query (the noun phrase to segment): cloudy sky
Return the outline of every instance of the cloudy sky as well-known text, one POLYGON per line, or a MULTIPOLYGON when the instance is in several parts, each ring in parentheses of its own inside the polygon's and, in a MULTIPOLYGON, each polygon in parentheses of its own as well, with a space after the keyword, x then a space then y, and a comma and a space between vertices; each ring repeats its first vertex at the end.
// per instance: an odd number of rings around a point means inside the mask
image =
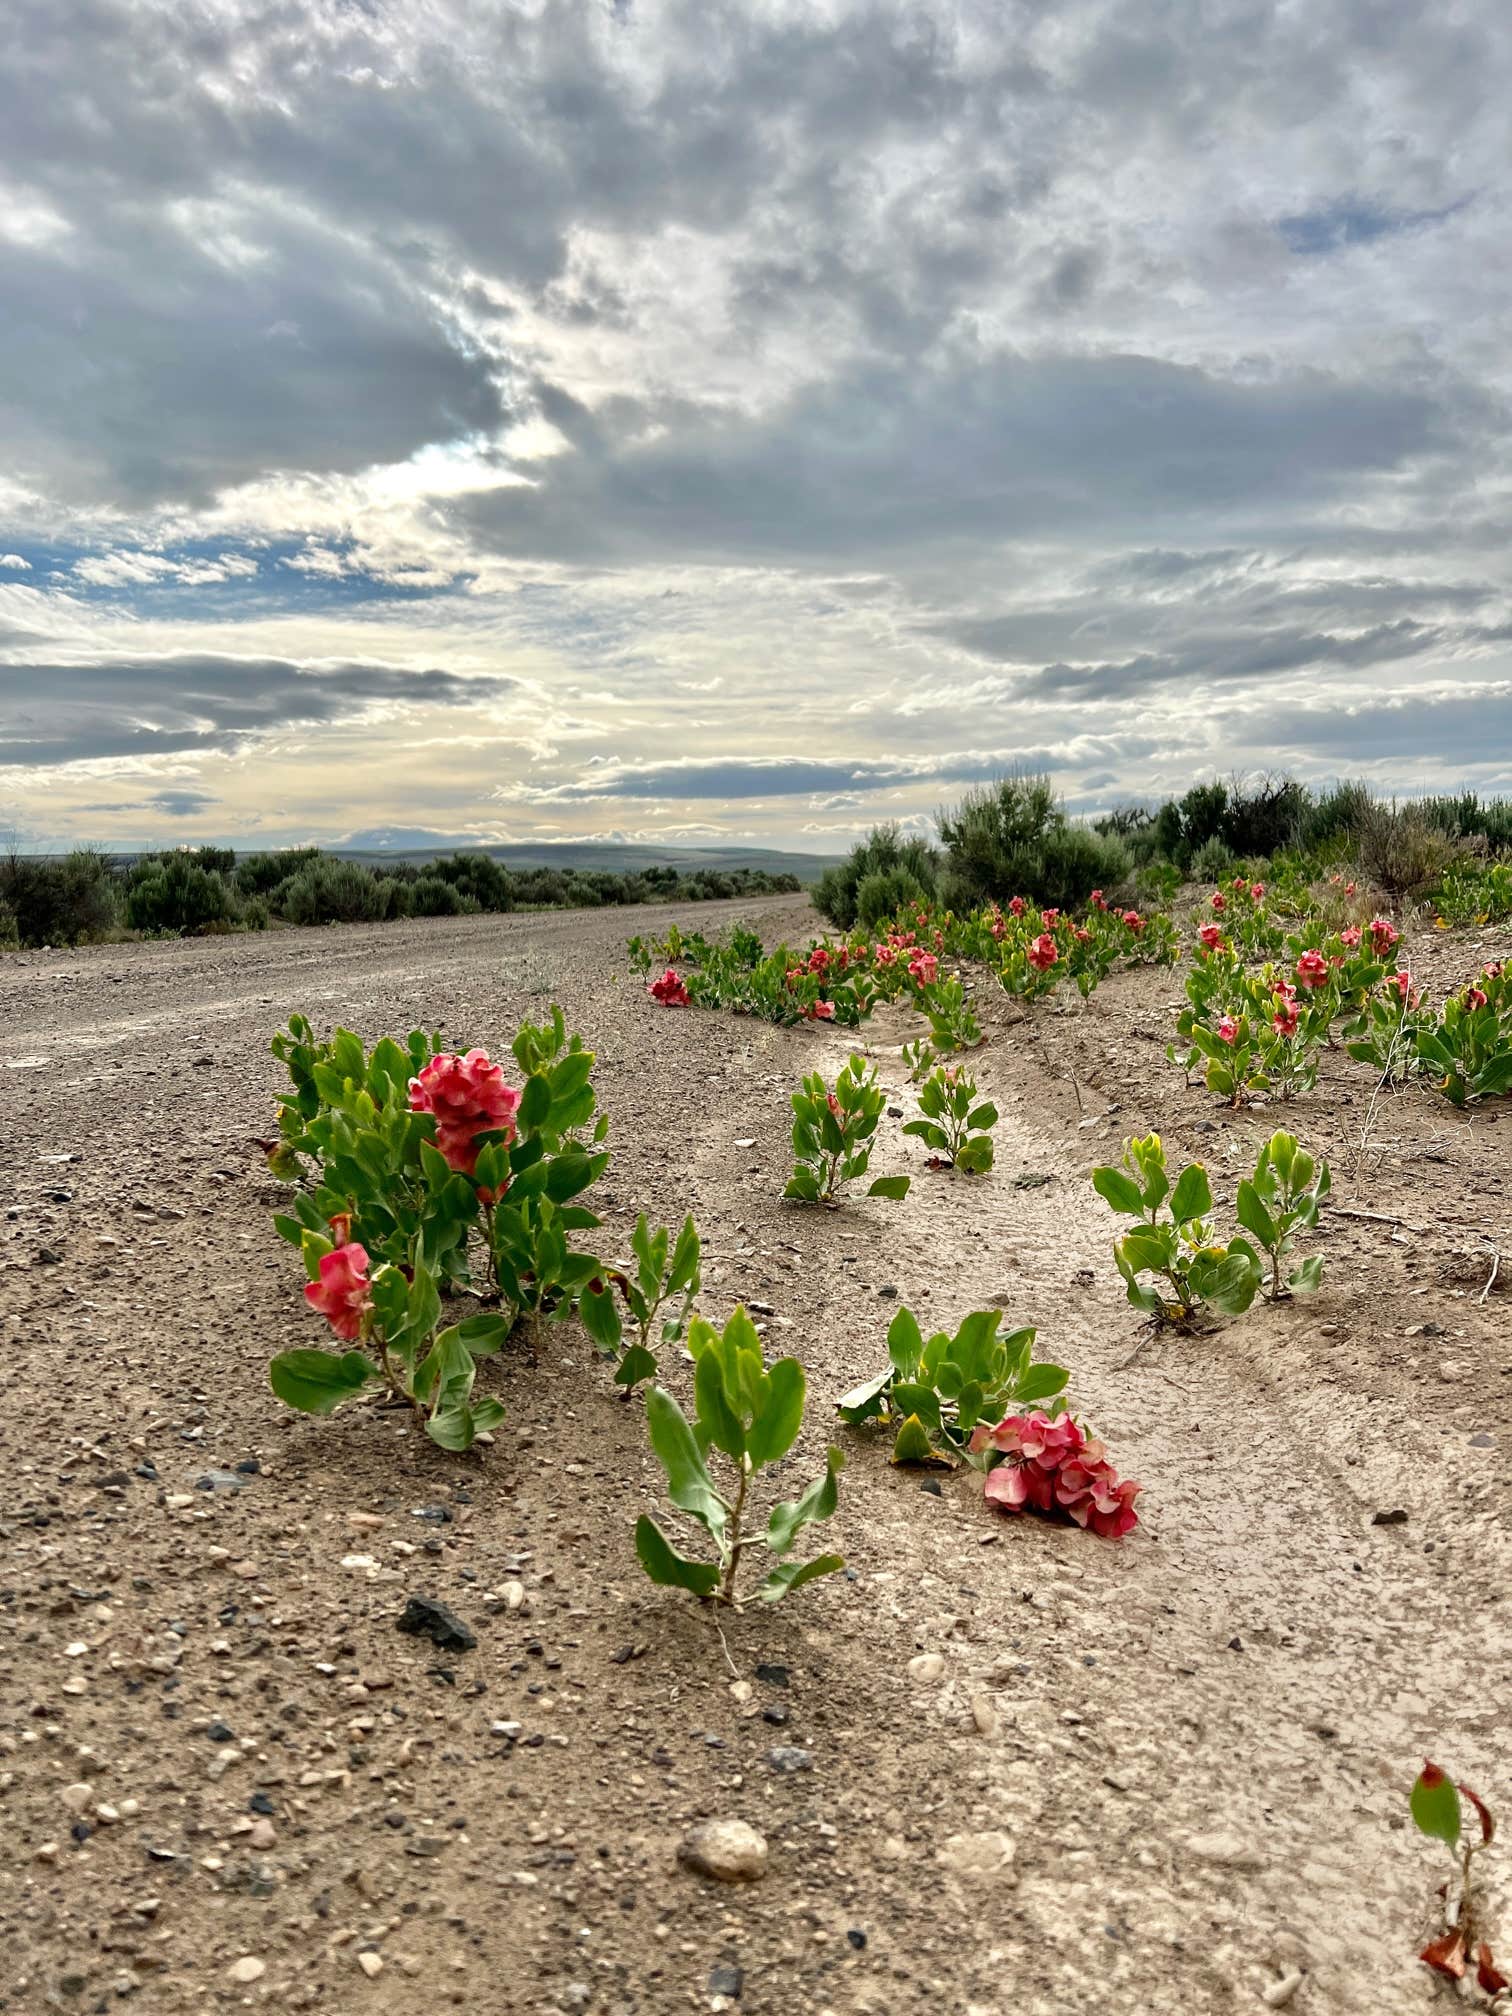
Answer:
POLYGON ((781 0, 10 0, 0 78, 0 827, 40 842, 332 838, 396 830, 519 840, 600 835, 838 848, 884 815, 919 821, 969 780, 1044 766, 1080 810, 1154 795, 1235 766, 1512 791, 1512 260, 1507 259, 1512 14, 1500 0, 781 0))

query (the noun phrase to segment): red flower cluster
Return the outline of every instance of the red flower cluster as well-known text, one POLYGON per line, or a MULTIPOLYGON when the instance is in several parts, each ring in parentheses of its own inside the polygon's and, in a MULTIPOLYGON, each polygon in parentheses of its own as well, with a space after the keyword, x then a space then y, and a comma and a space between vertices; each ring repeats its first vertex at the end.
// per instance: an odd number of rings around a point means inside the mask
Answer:
POLYGON ((832 1021, 835 1017, 835 1008, 832 1001, 818 1000, 807 1005, 803 1011, 805 1018, 812 1020, 832 1021))
POLYGON ((1363 935, 1360 926, 1351 926, 1343 929, 1340 934, 1342 943, 1348 948, 1352 950, 1359 946, 1363 935))
POLYGON ((1046 932, 1040 935, 1029 948, 1027 955, 1029 963, 1041 972, 1047 971, 1057 963, 1059 955, 1054 939, 1046 932))
POLYGON ((1231 1045, 1236 1042, 1240 1026, 1234 1017, 1226 1015, 1221 1017, 1216 1027, 1216 1034, 1219 1040, 1231 1045))
POLYGON ((1222 913, 1227 907, 1227 898, 1220 890, 1213 894, 1211 901, 1211 907, 1215 913, 1222 913))
MULTIPOLYGON (((653 999, 665 1005, 690 1006, 690 998, 684 981, 673 968, 668 968, 660 978, 650 984, 648 991, 653 999)), ((790 985, 796 975, 791 971, 787 976, 790 985)), ((801 969, 797 969, 797 975, 801 978, 801 969)))
POLYGON ((1326 956, 1314 948, 1304 952, 1297 961, 1296 970, 1299 978, 1304 986, 1315 989, 1326 985, 1330 977, 1330 965, 1326 956))
MULTIPOLYGON (((433 1114, 436 1121, 436 1146, 453 1171, 473 1175, 482 1143, 479 1136, 498 1132, 506 1145, 515 1139, 515 1117, 521 1094, 505 1083, 501 1067, 491 1062, 484 1050, 476 1048, 463 1055, 444 1053, 434 1056, 409 1086, 411 1110, 433 1114)), ((670 970, 658 987, 671 980, 681 989, 682 982, 670 970)))
POLYGON ((1299 1015, 1294 987, 1287 981, 1278 981, 1275 990, 1275 1011, 1272 1017, 1272 1027, 1279 1034, 1289 1039, 1297 1034, 1299 1015))
POLYGON ((1129 909, 1122 913, 1122 921, 1129 930, 1137 935, 1143 932, 1145 925, 1145 921, 1135 909, 1129 909))
POLYGON ((1089 902, 1091 906, 1099 911, 1104 912, 1109 908, 1105 900, 1104 893, 1101 889, 1095 889, 1090 893, 1089 902))
POLYGON ((985 1484, 985 1499, 1011 1512, 1029 1508, 1048 1514, 1060 1514, 1104 1537, 1119 1538, 1138 1524, 1133 1501, 1143 1487, 1131 1480, 1118 1480, 1102 1442, 1086 1433, 1069 1414, 1053 1419, 1038 1410, 1026 1416, 1009 1416, 994 1428, 979 1427, 971 1436, 971 1450, 995 1449, 1008 1459, 989 1472, 985 1484))
POLYGON ((1224 935, 1221 925, 1209 924, 1199 928, 1198 936, 1204 947, 1210 952, 1218 951, 1224 941, 1224 935))
POLYGON ((1400 999, 1410 1007, 1417 1007, 1420 997, 1419 992, 1412 987, 1410 970, 1402 969, 1388 977, 1385 985, 1396 990, 1400 999))
POLYGON ((305 1284, 305 1297, 309 1306, 325 1316, 338 1337, 350 1343, 359 1337, 364 1316, 371 1305, 371 1292, 368 1277, 369 1256, 363 1246, 355 1242, 340 1244, 318 1262, 319 1279, 305 1284))
POLYGON ((1024 898, 1016 896, 1010 900, 1008 907, 1012 915, 1016 918, 1022 917, 1026 907, 1024 898))
POLYGON ((908 970, 910 978, 921 987, 929 986, 935 981, 939 960, 935 954, 918 949, 910 960, 908 970))
POLYGON ((1387 920, 1378 917, 1372 920, 1368 928, 1373 952, 1380 958, 1386 957, 1399 940, 1402 934, 1387 920))

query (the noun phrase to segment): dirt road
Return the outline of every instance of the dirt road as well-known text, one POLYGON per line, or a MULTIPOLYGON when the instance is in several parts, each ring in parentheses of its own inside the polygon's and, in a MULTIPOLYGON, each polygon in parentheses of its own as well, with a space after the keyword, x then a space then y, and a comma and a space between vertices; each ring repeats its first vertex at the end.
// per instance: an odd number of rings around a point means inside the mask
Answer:
MULTIPOLYGON (((1286 1120, 1335 1163, 1335 1206, 1325 1222, 1323 1292, 1197 1339, 1149 1339, 1124 1301, 1088 1168, 1154 1126, 1229 1195, 1277 1114, 1227 1114, 1164 1061, 1176 976, 1118 975, 1088 1006, 1016 1027, 1006 1003, 982 998, 992 1041, 973 1061, 1003 1113, 990 1177, 929 1176, 891 1118, 874 1169, 914 1168, 914 1195, 821 1214, 786 1205, 788 1095, 802 1070, 840 1061, 843 1038, 651 1006, 623 963, 623 937, 672 911, 462 919, 0 959, 0 1329, 7 1347, 0 1519, 0 2011, 251 2008, 353 2012, 634 2012, 1202 2012, 1284 2005, 1302 2016, 1381 2016, 1433 2006, 1436 1984, 1413 1960, 1441 1871, 1404 1822, 1406 1784, 1429 1753, 1512 1809, 1508 1618, 1512 1127, 1414 1092, 1369 1110, 1369 1074, 1337 1057, 1286 1120), (622 1254, 637 1210, 696 1215, 706 1242, 705 1311, 762 1301, 772 1341, 807 1361, 811 1412, 790 1475, 817 1467, 835 1394, 880 1364, 897 1301, 944 1321, 995 1301, 1073 1372, 1073 1396, 1144 1490, 1141 1528, 1122 1544, 987 1511, 975 1478, 920 1479, 853 1434, 833 1538, 850 1568, 773 1611, 714 1621, 639 1575, 631 1527, 660 1497, 638 1405, 620 1405, 580 1331, 561 1329, 539 1367, 513 1356, 485 1376, 510 1409, 494 1449, 449 1459, 389 1412, 292 1417, 267 1389, 269 1355, 320 1338, 268 1215, 280 1195, 259 1154, 277 1074, 266 1040, 291 1008, 373 1037, 420 1023, 497 1050, 556 998, 595 1047, 612 1132, 602 1248, 622 1254), (770 1841, 767 1875, 735 1890, 679 1868, 678 1841, 706 1816, 744 1818, 770 1841), (410 1592, 441 1596, 474 1626, 476 1650, 443 1655, 393 1628, 410 1592), (1482 1302, 1494 1244, 1510 1257, 1482 1302)), ((676 912, 706 928, 737 910, 773 934, 813 928, 798 898, 676 912)), ((889 1015, 866 1033, 898 1106, 909 1102, 896 1045, 917 1030, 889 1015)), ((1460 939, 1423 956, 1468 973, 1478 950, 1460 939)), ((1512 1950, 1512 1881, 1491 1891, 1512 1950)))

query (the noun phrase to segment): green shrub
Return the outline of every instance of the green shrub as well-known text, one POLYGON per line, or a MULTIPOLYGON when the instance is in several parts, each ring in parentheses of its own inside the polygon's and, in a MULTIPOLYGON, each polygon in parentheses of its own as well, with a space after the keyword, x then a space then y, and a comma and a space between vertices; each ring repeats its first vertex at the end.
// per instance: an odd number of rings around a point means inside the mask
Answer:
POLYGON ((133 870, 126 897, 126 921, 131 928, 138 931, 188 933, 231 922, 237 913, 234 893, 224 874, 217 868, 203 867, 195 856, 171 854, 141 860, 133 870))
POLYGON ((0 900, 13 916, 16 935, 22 946, 72 945, 104 937, 119 925, 121 913, 121 882, 106 858, 95 850, 77 849, 61 859, 11 853, 0 859, 0 900))
POLYGON ((408 887, 408 914, 419 917, 475 914, 480 906, 455 885, 437 875, 422 875, 408 887))
POLYGON ((403 886, 386 878, 381 880, 360 864, 319 855, 281 885, 274 898, 274 910, 292 924, 313 925, 335 922, 379 921, 394 914, 394 891, 403 886))
POLYGON ((956 807, 939 813, 939 829, 948 854, 947 894, 954 907, 1021 896, 1045 905, 1069 909, 1085 901, 1093 888, 1112 890, 1128 878, 1132 865, 1129 850, 1119 837, 1070 823, 1045 776, 1015 776, 969 791, 956 807))
MULTIPOLYGON (((906 900, 933 900, 939 891, 939 860, 936 851, 920 838, 903 838, 895 824, 876 827, 842 861, 827 869, 816 886, 813 899, 820 912, 837 928, 848 932, 861 919, 860 886, 874 876, 906 876, 911 885, 906 900)), ((883 909, 877 915, 890 915, 890 909, 883 909)))

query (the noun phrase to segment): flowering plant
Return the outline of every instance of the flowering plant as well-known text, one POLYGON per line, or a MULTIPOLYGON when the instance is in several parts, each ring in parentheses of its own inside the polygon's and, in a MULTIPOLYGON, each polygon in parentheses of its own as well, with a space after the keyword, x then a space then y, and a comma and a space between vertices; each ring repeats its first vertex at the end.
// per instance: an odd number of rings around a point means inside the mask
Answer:
MULTIPOLYGON (((795 1116, 791 1138, 797 1166, 783 1194, 787 1198, 810 1203, 836 1204, 840 1188, 866 1173, 874 1137, 886 1104, 876 1069, 854 1054, 841 1070, 831 1091, 819 1073, 808 1074, 790 1100, 795 1116)), ((877 1177, 866 1194, 898 1199, 908 1194, 909 1176, 877 1177)))
POLYGON ((280 1097, 280 1170, 294 1185, 288 1211, 275 1214, 275 1229, 303 1253, 309 1305, 326 1316, 341 1341, 366 1347, 340 1356, 309 1349, 280 1354, 269 1371, 276 1393, 301 1411, 326 1413, 343 1400, 383 1382, 425 1414, 427 1430, 443 1447, 463 1448, 503 1415, 496 1401, 471 1401, 475 1357, 497 1350, 520 1318, 568 1317, 601 1269, 596 1257, 573 1250, 570 1235, 600 1223, 580 1199, 607 1167, 606 1127, 590 1080, 594 1058, 554 1008, 551 1023, 522 1026, 513 1044, 519 1087, 480 1048, 457 1053, 417 1030, 403 1046, 385 1037, 368 1053, 350 1030, 317 1042, 306 1018, 295 1015, 271 1045, 289 1069, 291 1087, 280 1097), (443 1298, 475 1294, 493 1307, 442 1328, 443 1298))
POLYGON ((1115 1211, 1138 1220, 1136 1229, 1114 1240, 1114 1256, 1131 1304, 1165 1322, 1186 1322, 1207 1306, 1230 1316, 1248 1310, 1261 1284, 1260 1261, 1249 1241, 1236 1237, 1225 1246, 1216 1243, 1210 1217, 1214 1207, 1208 1175, 1202 1163, 1189 1164, 1172 1185, 1159 1135, 1130 1140, 1120 1167, 1104 1166, 1092 1170, 1093 1186, 1115 1211), (1149 1275, 1165 1287, 1146 1285, 1141 1277, 1149 1275))
POLYGON ((1291 1252, 1297 1228, 1316 1229, 1320 1204, 1330 1191, 1331 1179, 1328 1162, 1316 1163, 1291 1134, 1278 1130, 1262 1147, 1253 1176, 1238 1183, 1235 1213, 1241 1226, 1252 1235, 1271 1262, 1270 1300, 1277 1300, 1294 1292, 1311 1292, 1319 1286, 1324 1265, 1322 1255, 1313 1255, 1290 1273, 1283 1284, 1282 1267, 1291 1252))
POLYGON ((1447 1908, 1448 1884, 1439 1891, 1446 1899, 1447 1929, 1426 1944, 1418 1956, 1425 1965, 1452 1981, 1462 1980, 1473 1960, 1476 1984, 1487 1996, 1499 1996, 1508 1986, 1507 1978, 1497 1968, 1489 1945, 1480 1934, 1473 1883, 1473 1857, 1495 1839, 1495 1820, 1483 1799, 1467 1784, 1456 1785, 1438 1765, 1426 1760, 1410 1792, 1409 1807, 1414 1824, 1425 1837, 1443 1842, 1455 1860, 1459 1890, 1452 1910, 1447 1908), (1475 1821, 1469 1829, 1465 1828, 1460 1792, 1474 1809, 1475 1821))
POLYGON ((1483 1098, 1501 1095, 1512 1089, 1512 1005, 1503 973, 1486 969, 1477 983, 1445 1001, 1437 1025, 1417 1028, 1414 1037, 1416 1062, 1451 1101, 1459 1108, 1483 1098))
POLYGON ((996 1454, 1000 1459, 985 1478, 984 1493, 987 1502, 1011 1513, 1029 1509, 1071 1520, 1103 1537, 1119 1539, 1139 1522, 1133 1502, 1143 1487, 1132 1480, 1119 1480, 1103 1445, 1067 1413, 1052 1417, 1038 1410, 1028 1415, 1009 1415, 992 1428, 978 1427, 971 1439, 972 1452, 996 1454))
POLYGON ((889 1368, 845 1393, 837 1403, 838 1414, 851 1426, 874 1420, 895 1430, 893 1463, 928 1462, 941 1453, 950 1463, 964 1457, 984 1469, 971 1440, 981 1424, 998 1417, 1009 1407, 1052 1401, 1055 1414, 1069 1374, 1060 1366, 1033 1362, 1034 1328, 1002 1331, 1000 1314, 992 1309, 967 1315, 954 1334, 939 1330, 926 1341, 912 1312, 900 1307, 887 1332, 889 1368))
POLYGON ((997 1108, 989 1101, 977 1102, 977 1085, 961 1068, 941 1068, 934 1070, 922 1085, 918 1096, 922 1117, 905 1123, 903 1133, 920 1138, 934 1151, 931 1167, 951 1166, 969 1173, 984 1173, 991 1168, 995 1153, 990 1131, 999 1118, 997 1108))
POLYGON ((602 1286, 590 1286, 581 1296, 580 1309, 584 1326, 601 1351, 611 1355, 623 1342, 624 1328, 613 1292, 617 1288, 635 1332, 614 1371, 614 1381, 629 1393, 636 1384, 655 1376, 659 1365, 651 1346, 651 1334, 664 1307, 682 1297, 681 1304, 661 1321, 660 1341, 670 1345, 681 1339, 701 1284, 701 1244, 692 1215, 688 1216, 674 1239, 669 1227, 651 1231, 646 1214, 641 1212, 631 1238, 632 1260, 627 1266, 606 1268, 602 1286))
POLYGON ((708 1562, 680 1555, 651 1516, 642 1514, 636 1525, 636 1556, 654 1583, 686 1589, 704 1599, 740 1608, 749 1595, 772 1603, 807 1582, 843 1568, 843 1557, 828 1553, 803 1561, 786 1560, 803 1526, 832 1516, 838 1504, 838 1475, 845 1461, 840 1450, 831 1446, 823 1475, 795 1500, 773 1505, 764 1528, 754 1528, 747 1497, 755 1474, 781 1461, 791 1448, 802 1426, 806 1384, 803 1366, 791 1356, 766 1367, 760 1338, 744 1307, 738 1307, 722 1332, 695 1316, 687 1340, 694 1359, 695 1416, 691 1424, 674 1398, 658 1385, 649 1389, 646 1404, 650 1444, 666 1475, 672 1504, 699 1524, 714 1544, 718 1559, 708 1562), (742 1590, 738 1577, 744 1553, 764 1547, 776 1562, 751 1590, 742 1590), (728 1459, 735 1473, 735 1489, 721 1493, 711 1478, 707 1458, 715 1449, 728 1459))
POLYGON ((651 998, 664 1005, 673 1006, 690 1006, 690 998, 686 984, 673 967, 668 967, 660 978, 650 984, 647 990, 651 998))
MULTIPOLYGON (((357 1395, 386 1388, 411 1405, 431 1439, 447 1450, 463 1450, 504 1419, 504 1407, 495 1399, 472 1400, 477 1358, 500 1349, 508 1327, 498 1314, 478 1314, 441 1329, 441 1298, 435 1277, 417 1246, 411 1278, 395 1265, 384 1263, 369 1277, 369 1256, 360 1244, 305 1231, 302 1242, 307 1273, 306 1301, 329 1321, 338 1339, 363 1347, 338 1354, 318 1349, 294 1349, 277 1355, 268 1368, 272 1389, 286 1404, 302 1412, 325 1415, 357 1395)), ((332 1229, 344 1233, 348 1225, 340 1219, 332 1229)))

